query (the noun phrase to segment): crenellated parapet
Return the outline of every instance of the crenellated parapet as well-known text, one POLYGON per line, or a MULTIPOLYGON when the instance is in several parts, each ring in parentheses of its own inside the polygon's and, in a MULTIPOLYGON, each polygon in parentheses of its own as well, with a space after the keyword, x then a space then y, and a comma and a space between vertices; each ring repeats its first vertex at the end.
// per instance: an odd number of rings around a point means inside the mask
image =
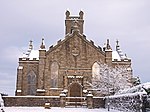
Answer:
POLYGON ((83 11, 81 11, 79 12, 79 16, 70 16, 70 13, 67 9, 66 14, 66 18, 65 22, 66 30, 65 34, 68 35, 66 34, 71 34, 73 30, 77 30, 78 29, 81 35, 82 33, 83 35, 83 26, 84 22, 83 17, 84 14, 83 11))
POLYGON ((111 62, 131 62, 131 59, 120 59, 122 60, 118 59, 115 59, 111 62))
POLYGON ((19 58, 19 62, 23 62, 30 61, 30 62, 35 61, 39 61, 39 59, 35 58, 32 59, 28 58, 19 58))

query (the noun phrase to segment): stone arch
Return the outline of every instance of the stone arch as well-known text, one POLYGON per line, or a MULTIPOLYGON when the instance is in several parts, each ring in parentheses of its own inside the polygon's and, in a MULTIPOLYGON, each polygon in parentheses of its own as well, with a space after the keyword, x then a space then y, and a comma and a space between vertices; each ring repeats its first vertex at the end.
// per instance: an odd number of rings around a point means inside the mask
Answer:
POLYGON ((58 88, 58 75, 59 67, 58 62, 54 61, 54 63, 53 61, 50 68, 51 70, 51 88, 58 88))
POLYGON ((35 75, 34 71, 30 71, 27 75, 27 95, 36 95, 36 73, 35 75))

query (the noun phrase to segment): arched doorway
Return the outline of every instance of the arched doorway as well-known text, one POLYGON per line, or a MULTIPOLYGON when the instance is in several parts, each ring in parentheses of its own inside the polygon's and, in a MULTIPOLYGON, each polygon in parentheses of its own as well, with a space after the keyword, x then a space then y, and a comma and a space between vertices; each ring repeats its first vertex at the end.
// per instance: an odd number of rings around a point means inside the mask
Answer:
POLYGON ((82 97, 82 86, 78 83, 72 83, 69 87, 69 97, 82 97))
POLYGON ((67 100, 70 102, 80 102, 83 100, 78 97, 82 97, 82 85, 78 84, 80 83, 74 82, 76 83, 72 83, 69 87, 68 96, 71 97, 67 100))

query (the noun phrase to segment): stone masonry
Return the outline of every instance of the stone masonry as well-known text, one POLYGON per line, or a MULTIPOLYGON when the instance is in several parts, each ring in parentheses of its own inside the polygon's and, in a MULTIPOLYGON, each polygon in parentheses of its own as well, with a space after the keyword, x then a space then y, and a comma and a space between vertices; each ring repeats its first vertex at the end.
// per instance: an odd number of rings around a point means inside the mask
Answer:
MULTIPOLYGON (((92 89, 90 84, 92 77, 92 67, 94 63, 99 62, 105 63, 111 66, 121 65, 125 65, 131 68, 131 59, 127 58, 121 58, 121 60, 112 60, 112 49, 110 46, 108 39, 106 45, 104 48, 96 46, 92 40, 87 40, 87 38, 84 34, 84 20, 83 18, 84 14, 81 10, 79 13, 79 16, 70 16, 70 12, 66 10, 66 15, 65 26, 66 28, 65 37, 63 40, 59 40, 55 46, 51 45, 47 51, 43 38, 39 50, 34 50, 33 48, 32 41, 30 41, 29 48, 27 52, 23 57, 19 58, 19 65, 17 71, 16 96, 24 96, 28 95, 39 96, 58 96, 62 91, 66 92, 67 96, 76 97, 81 97, 85 94, 83 91, 92 89), (38 54, 38 56, 34 55, 32 56, 33 53, 38 54)), ((129 77, 132 78, 132 71, 129 77)))

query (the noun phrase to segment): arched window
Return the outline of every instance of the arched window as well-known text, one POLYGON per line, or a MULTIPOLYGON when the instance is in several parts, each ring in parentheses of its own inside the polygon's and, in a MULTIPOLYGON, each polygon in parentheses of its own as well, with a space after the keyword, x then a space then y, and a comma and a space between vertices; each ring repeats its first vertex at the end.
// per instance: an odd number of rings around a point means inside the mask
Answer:
POLYGON ((58 86, 58 71, 59 67, 57 62, 53 62, 51 65, 51 88, 57 88, 58 86))
POLYGON ((32 71, 30 71, 27 76, 27 81, 28 83, 27 88, 28 86, 27 90, 27 94, 30 95, 35 95, 36 93, 36 74, 32 71))
POLYGON ((96 77, 100 75, 100 65, 96 62, 95 62, 92 67, 92 76, 93 78, 96 77))

